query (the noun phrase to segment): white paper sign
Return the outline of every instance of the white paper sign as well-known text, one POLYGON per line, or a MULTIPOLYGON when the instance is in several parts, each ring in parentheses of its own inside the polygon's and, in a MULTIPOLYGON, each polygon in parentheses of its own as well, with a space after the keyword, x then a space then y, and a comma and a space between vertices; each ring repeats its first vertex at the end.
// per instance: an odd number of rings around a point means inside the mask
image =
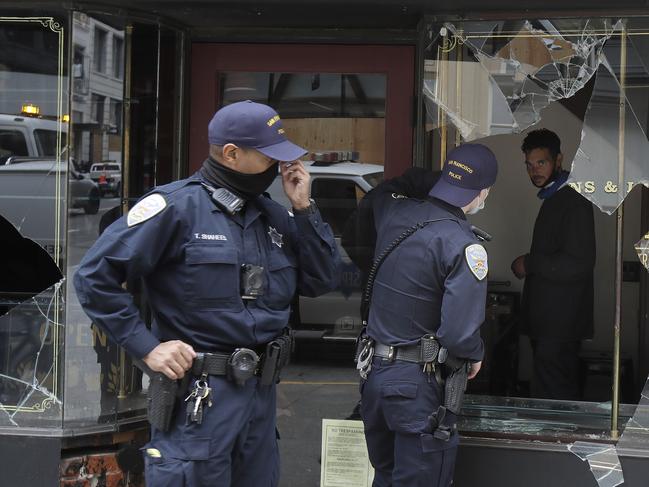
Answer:
POLYGON ((322 454, 320 487, 371 487, 374 475, 374 471, 369 461, 362 421, 339 420, 323 419, 322 428, 322 454))

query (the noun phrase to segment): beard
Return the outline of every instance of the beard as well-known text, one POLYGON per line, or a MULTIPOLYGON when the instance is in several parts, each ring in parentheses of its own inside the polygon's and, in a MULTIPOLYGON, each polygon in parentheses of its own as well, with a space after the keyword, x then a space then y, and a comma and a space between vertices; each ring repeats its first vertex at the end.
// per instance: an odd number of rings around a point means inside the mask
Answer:
POLYGON ((546 187, 555 181, 561 172, 561 169, 556 169, 549 177, 545 178, 542 176, 534 176, 530 177, 532 184, 537 188, 541 189, 546 187))

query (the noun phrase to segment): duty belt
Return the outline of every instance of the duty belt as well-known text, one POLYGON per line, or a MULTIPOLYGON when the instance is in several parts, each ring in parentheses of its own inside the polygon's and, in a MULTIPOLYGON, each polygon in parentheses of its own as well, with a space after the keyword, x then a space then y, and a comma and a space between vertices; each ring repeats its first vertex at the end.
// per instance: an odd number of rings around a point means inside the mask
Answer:
POLYGON ((373 356, 391 360, 398 360, 407 362, 424 364, 433 362, 437 359, 440 352, 440 346, 438 341, 432 336, 425 336, 420 339, 419 343, 413 345, 393 346, 383 344, 376 342, 373 343, 373 356))
POLYGON ((191 371, 192 375, 197 376, 217 375, 226 377, 239 385, 243 385, 247 379, 255 375, 259 377, 261 385, 268 385, 279 382, 279 375, 281 370, 289 361, 291 346, 291 337, 288 333, 276 338, 262 347, 263 353, 258 353, 250 348, 237 348, 231 353, 218 352, 210 353, 198 353, 193 363, 191 371))
POLYGON ((225 353, 197 353, 197 356, 194 360, 192 368, 192 375, 199 376, 203 374, 212 375, 226 375, 227 369, 227 364, 231 354, 225 353))

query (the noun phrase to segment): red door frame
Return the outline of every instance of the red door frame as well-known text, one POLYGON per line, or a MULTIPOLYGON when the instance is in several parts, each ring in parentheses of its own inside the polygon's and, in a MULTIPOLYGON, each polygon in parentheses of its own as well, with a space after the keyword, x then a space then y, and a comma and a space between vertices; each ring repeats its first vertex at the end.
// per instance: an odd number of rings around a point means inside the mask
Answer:
POLYGON ((391 177, 399 174, 412 165, 415 52, 414 46, 378 46, 243 44, 194 43, 192 47, 191 84, 191 104, 189 146, 189 164, 190 172, 197 170, 207 155, 207 125, 219 105, 218 73, 223 71, 320 73, 377 73, 386 75, 385 176, 391 177))

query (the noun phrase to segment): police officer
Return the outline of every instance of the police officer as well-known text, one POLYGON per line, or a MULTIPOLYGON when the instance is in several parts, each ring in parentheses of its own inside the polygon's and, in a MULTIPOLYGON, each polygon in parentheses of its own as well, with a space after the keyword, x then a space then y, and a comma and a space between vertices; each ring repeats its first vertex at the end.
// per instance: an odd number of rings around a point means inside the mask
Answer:
POLYGON ((312 297, 335 289, 338 279, 339 257, 332 233, 309 196, 310 176, 298 159, 307 152, 286 139, 279 115, 268 106, 248 101, 229 105, 216 112, 208 127, 209 156, 200 170, 189 178, 156 188, 131 209, 127 216, 113 223, 86 254, 74 278, 79 300, 87 314, 129 353, 172 380, 192 376, 186 393, 177 399, 173 419, 168 432, 152 426, 151 439, 145 450, 147 484, 156 487, 278 485, 279 463, 276 432, 274 375, 270 384, 264 378, 272 352, 270 345, 287 343, 281 337, 288 320, 291 300, 296 292, 312 297), (141 277, 152 308, 153 324, 149 331, 122 283, 141 277), (294 209, 290 213, 263 194, 278 174, 278 164, 284 190, 294 209))
POLYGON ((468 378, 473 378, 480 368, 484 350, 478 327, 484 322, 488 268, 486 251, 477 241, 465 216, 481 209, 497 174, 497 162, 492 152, 481 144, 465 144, 449 152, 441 177, 424 200, 405 198, 395 194, 386 194, 373 205, 377 234, 376 256, 417 223, 430 222, 406 238, 387 256, 378 270, 374 283, 367 332, 372 358, 361 373, 367 378, 361 381, 361 410, 370 460, 375 470, 374 487, 446 486, 451 484, 458 440, 454 411, 443 409, 444 400, 440 361, 461 361, 468 369, 468 378), (434 360, 427 356, 432 344, 443 347, 444 351, 435 353, 434 360))

